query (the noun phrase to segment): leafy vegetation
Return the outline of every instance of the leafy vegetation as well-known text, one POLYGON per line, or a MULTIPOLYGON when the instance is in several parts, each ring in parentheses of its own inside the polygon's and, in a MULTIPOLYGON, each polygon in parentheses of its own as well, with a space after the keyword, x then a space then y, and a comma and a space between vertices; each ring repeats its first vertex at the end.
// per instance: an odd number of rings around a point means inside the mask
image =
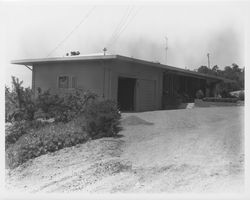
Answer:
POLYGON ((210 97, 207 97, 203 98, 203 101, 214 102, 225 102, 236 103, 238 100, 238 98, 222 98, 210 97))
POLYGON ((75 89, 75 90, 69 93, 60 95, 60 96, 55 94, 51 94, 49 90, 46 91, 42 93, 41 91, 38 92, 38 96, 35 104, 38 109, 35 114, 35 118, 54 118, 56 122, 68 122, 84 112, 84 110, 88 102, 92 100, 95 100, 97 96, 96 94, 89 91, 84 91, 80 89, 75 89))
POLYGON ((87 106, 85 112, 67 123, 60 122, 58 123, 46 124, 46 126, 37 126, 40 128, 36 128, 34 124, 33 129, 29 126, 25 126, 27 123, 17 122, 20 123, 17 127, 13 126, 11 133, 11 137, 7 137, 10 144, 6 151, 6 161, 7 167, 14 168, 30 159, 34 158, 47 153, 56 151, 63 148, 73 146, 77 144, 80 144, 86 141, 90 138, 95 139, 103 137, 111 137, 116 136, 121 129, 120 122, 121 115, 115 102, 108 100, 103 101, 95 101, 87 106))
POLYGON ((239 94, 239 100, 240 100, 244 101, 245 99, 244 91, 240 91, 239 94))
POLYGON ((33 131, 37 130, 42 127, 46 126, 49 123, 38 121, 32 120, 34 121, 27 121, 23 120, 21 121, 16 121, 14 122, 10 125, 6 127, 5 134, 5 148, 7 149, 10 145, 15 143, 21 136, 33 131))
POLYGON ((116 136, 121 129, 120 122, 121 115, 116 103, 110 100, 102 101, 97 101, 97 95, 89 91, 84 91, 77 89, 67 94, 51 94, 49 90, 42 92, 40 89, 35 99, 31 89, 22 87, 22 82, 13 77, 12 80, 13 86, 12 90, 5 86, 6 109, 6 114, 5 118, 6 122, 11 122, 6 128, 5 134, 6 154, 6 161, 7 167, 13 168, 31 159, 47 153, 56 151, 63 148, 73 146, 84 142, 89 138, 97 139, 95 138, 116 136), (51 118, 55 119, 53 123, 46 122, 51 118))
POLYGON ((24 88, 22 85, 23 82, 18 79, 19 78, 12 77, 12 90, 5 86, 5 122, 12 122, 25 120, 30 121, 40 118, 46 119, 50 118, 54 118, 56 122, 68 122, 83 112, 88 102, 96 99, 97 95, 92 92, 88 91, 84 91, 80 89, 76 89, 66 94, 56 95, 58 94, 51 94, 49 90, 43 92, 39 88, 37 98, 34 98, 34 94, 30 88, 24 88))
POLYGON ((202 90, 198 90, 196 93, 196 98, 198 99, 202 99, 204 96, 204 94, 202 90))
POLYGON ((211 69, 210 70, 207 66, 203 66, 199 67, 197 71, 201 73, 213 75, 218 76, 229 79, 235 81, 233 82, 223 82, 219 84, 219 92, 223 98, 231 97, 230 93, 228 92, 240 90, 244 90, 244 76, 245 72, 244 68, 238 68, 240 67, 236 64, 232 64, 232 66, 227 66, 222 70, 221 71, 217 65, 216 65, 211 69))
POLYGON ((116 136, 119 131, 121 130, 120 123, 121 114, 120 113, 116 103, 114 101, 108 100, 104 100, 106 101, 98 101, 94 102, 88 106, 84 115, 85 115, 86 121, 86 127, 83 128, 89 133, 89 134, 91 138, 109 137, 116 136))
POLYGON ((17 141, 6 150, 6 163, 7 167, 12 168, 16 167, 30 159, 43 155, 49 152, 54 152, 58 150, 66 147, 70 147, 85 142, 88 138, 88 134, 81 129, 82 123, 83 123, 81 117, 68 123, 54 123, 35 130, 32 130, 27 134, 22 135, 17 141))
POLYGON ((5 87, 5 121, 11 122, 12 121, 33 120, 35 111, 35 103, 33 99, 32 92, 33 91, 29 88, 24 88, 22 85, 23 81, 19 81, 19 79, 14 77, 12 77, 12 89, 5 87))

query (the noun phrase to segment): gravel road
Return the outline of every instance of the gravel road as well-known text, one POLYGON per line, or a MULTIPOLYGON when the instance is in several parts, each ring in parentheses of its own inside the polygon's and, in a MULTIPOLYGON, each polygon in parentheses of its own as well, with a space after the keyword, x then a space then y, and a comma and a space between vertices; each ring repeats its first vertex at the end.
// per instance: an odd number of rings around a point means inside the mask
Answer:
POLYGON ((6 186, 8 190, 34 192, 77 192, 100 193, 113 193, 120 192, 124 193, 167 192, 242 192, 244 188, 244 107, 215 107, 211 108, 198 108, 182 110, 174 110, 137 113, 124 113, 122 122, 124 129, 117 138, 104 138, 87 142, 87 143, 68 148, 36 158, 11 171, 6 172, 6 186))

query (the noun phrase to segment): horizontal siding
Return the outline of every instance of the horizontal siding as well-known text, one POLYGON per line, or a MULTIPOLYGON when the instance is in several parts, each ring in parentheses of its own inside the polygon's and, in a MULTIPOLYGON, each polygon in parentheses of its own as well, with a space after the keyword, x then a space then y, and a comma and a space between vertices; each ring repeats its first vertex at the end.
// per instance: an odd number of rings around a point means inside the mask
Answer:
POLYGON ((139 110, 142 111, 146 111, 155 110, 156 108, 156 81, 152 80, 139 80, 138 91, 139 89, 139 110))

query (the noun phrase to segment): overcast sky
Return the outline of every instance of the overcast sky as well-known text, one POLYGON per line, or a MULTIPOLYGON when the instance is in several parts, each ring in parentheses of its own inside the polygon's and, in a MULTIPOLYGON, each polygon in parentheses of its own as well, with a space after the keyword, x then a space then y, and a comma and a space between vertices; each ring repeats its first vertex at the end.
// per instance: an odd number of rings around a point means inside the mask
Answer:
POLYGON ((207 65, 207 53, 210 53, 211 66, 217 65, 221 68, 236 63, 241 67, 245 66, 244 59, 244 41, 245 29, 244 24, 246 20, 246 5, 242 3, 215 2, 209 3, 202 2, 198 3, 189 2, 183 3, 141 4, 123 4, 117 5, 107 4, 101 5, 73 4, 68 1, 67 3, 57 2, 35 3, 11 2, 3 4, 4 34, 5 57, 4 64, 7 70, 5 70, 6 84, 10 84, 10 77, 13 75, 18 77, 24 81, 25 86, 31 85, 31 72, 23 66, 9 64, 12 59, 38 58, 47 57, 50 52, 73 30, 73 32, 61 46, 49 56, 62 56, 71 51, 78 50, 83 54, 100 53, 104 47, 108 47, 108 53, 113 54, 119 54, 152 61, 156 61, 178 67, 182 68, 195 69, 202 65, 207 65), (111 41, 115 30, 121 31, 116 40, 111 41), (166 59, 166 35, 168 40, 167 62, 166 59), (81 26, 77 25, 82 21, 81 26), (107 46, 110 41, 111 45, 107 46))

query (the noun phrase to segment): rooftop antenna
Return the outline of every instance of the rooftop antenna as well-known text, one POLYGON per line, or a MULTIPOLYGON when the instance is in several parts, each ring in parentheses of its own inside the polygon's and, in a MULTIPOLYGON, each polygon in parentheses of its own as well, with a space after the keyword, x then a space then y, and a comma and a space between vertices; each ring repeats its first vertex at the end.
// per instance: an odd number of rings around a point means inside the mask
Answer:
POLYGON ((208 61, 208 67, 210 70, 210 55, 211 54, 207 53, 208 61))
POLYGON ((167 65, 167 58, 168 44, 168 38, 169 37, 165 36, 166 44, 165 51, 166 49, 165 62, 167 65))
POLYGON ((107 48, 104 47, 103 51, 104 53, 104 57, 106 54, 107 48))

